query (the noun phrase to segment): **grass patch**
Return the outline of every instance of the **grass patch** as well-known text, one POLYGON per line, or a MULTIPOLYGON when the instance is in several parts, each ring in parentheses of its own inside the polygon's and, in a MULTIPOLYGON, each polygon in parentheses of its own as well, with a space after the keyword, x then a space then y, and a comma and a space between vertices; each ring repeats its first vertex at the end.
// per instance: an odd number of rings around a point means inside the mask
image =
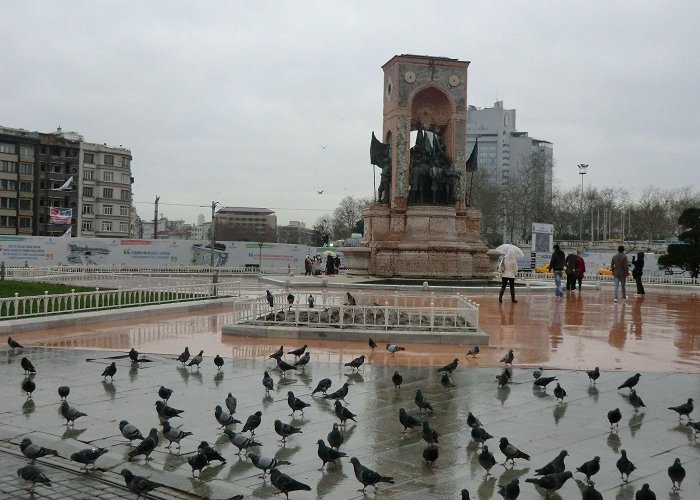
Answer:
POLYGON ((71 293, 71 289, 77 292, 95 291, 95 287, 84 287, 50 283, 4 280, 0 282, 0 298, 13 297, 16 292, 21 296, 29 296, 44 295, 44 291, 48 291, 49 295, 71 293))

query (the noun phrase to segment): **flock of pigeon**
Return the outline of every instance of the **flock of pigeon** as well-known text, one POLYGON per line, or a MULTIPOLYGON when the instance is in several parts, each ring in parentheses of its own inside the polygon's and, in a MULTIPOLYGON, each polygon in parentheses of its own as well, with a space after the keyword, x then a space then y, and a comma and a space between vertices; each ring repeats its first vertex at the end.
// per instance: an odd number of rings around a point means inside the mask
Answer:
MULTIPOLYGON (((214 407, 214 418, 233 446, 260 471, 263 479, 269 474, 271 484, 288 499, 291 492, 302 490, 311 491, 311 487, 279 470, 290 462, 264 456, 258 449, 263 445, 255 440, 256 431, 261 432, 262 412, 257 410, 243 421, 236 419, 237 399, 229 392, 222 405, 214 407), (230 427, 237 424, 244 424, 240 430, 234 431, 230 427)), ((355 422, 356 415, 348 408, 349 383, 331 392, 332 380, 325 378, 318 381, 308 400, 304 401, 291 391, 287 391, 287 402, 293 418, 297 412, 302 415, 316 397, 333 401, 334 413, 338 420, 324 439, 317 440, 320 471, 348 456, 340 449, 344 441, 344 428, 349 420, 355 422)), ((151 460, 150 455, 159 445, 162 437, 168 444, 165 449, 176 445, 179 452, 181 440, 193 434, 171 424, 174 419, 180 417, 184 411, 168 405, 173 390, 161 385, 155 407, 162 429, 153 428, 145 435, 134 425, 125 420, 120 421, 119 430, 131 447, 133 441, 139 441, 128 454, 128 460, 151 460)), ((430 468, 439 458, 439 432, 420 416, 436 410, 420 390, 416 390, 414 401, 418 414, 411 415, 405 408, 400 408, 398 418, 403 433, 418 431, 426 444, 422 456, 430 468)), ((561 488, 574 473, 566 469, 567 450, 562 450, 551 462, 535 470, 535 477, 524 480, 544 490, 547 496, 561 488)), ((31 463, 17 470, 18 476, 30 483, 32 492, 37 483, 51 486, 50 480, 35 464, 36 458, 59 454, 24 437, 19 448, 31 463)), ((466 424, 471 428, 471 438, 478 446, 478 462, 485 472, 484 479, 490 477, 492 468, 498 463, 486 443, 492 437, 475 415, 469 411, 466 424)), ((288 372, 303 369, 310 362, 310 354, 305 345, 297 349, 286 351, 283 346, 269 355, 284 378, 288 372), (285 355, 294 357, 294 362, 285 361, 285 355)), ((226 463, 226 459, 205 440, 187 459, 194 478, 214 462, 226 463)), ((365 466, 355 457, 350 457, 355 477, 362 487, 363 494, 370 485, 376 491, 380 483, 395 483, 393 478, 365 466)), ((600 458, 596 456, 574 469, 586 477, 586 487, 582 491, 583 500, 603 499, 592 478, 601 468, 600 458)), ((120 471, 126 485, 138 498, 161 486, 146 477, 135 475, 127 467, 120 471)), ((497 446, 505 459, 500 465, 515 464, 516 460, 530 460, 530 455, 502 436, 497 446)), ((87 414, 68 404, 69 386, 60 386, 57 391, 61 399, 60 412, 68 426, 87 414)), ((557 377, 543 375, 541 368, 533 373, 533 385, 546 392, 548 384, 556 382, 553 393, 559 403, 568 396, 557 377)), ((80 463, 85 471, 109 450, 103 448, 86 448, 70 455, 70 460, 80 463)), ((638 373, 619 386, 618 390, 629 389, 629 400, 635 412, 645 405, 635 390, 642 376, 638 373)), ((296 434, 303 432, 302 428, 275 419, 273 428, 283 446, 296 434)), ((26 376, 21 386, 29 399, 37 386, 33 380, 36 370, 28 358, 24 356, 20 362, 26 376)), ((700 424, 689 417, 693 409, 693 398, 686 403, 670 408, 693 429, 695 438, 700 430, 700 424)), ((512 382, 514 354, 512 349, 500 360, 505 366, 496 379, 500 388, 512 382)), ((460 362, 456 357, 451 363, 437 369, 443 390, 448 393, 453 387, 452 376, 460 362)), ((676 458, 667 470, 674 491, 679 491, 686 474, 680 459, 676 458)), ((616 465, 625 484, 637 468, 622 449, 616 465)), ((506 500, 517 500, 521 487, 517 478, 498 487, 499 494, 506 500)), ((203 350, 193 357, 187 347, 177 359, 182 365, 198 370, 203 361, 203 350)), ((622 417, 618 407, 607 413, 611 431, 615 432, 622 417)), ((649 500, 657 498, 647 483, 635 495, 635 500, 649 500)), ((266 395, 274 389, 274 381, 267 370, 263 372, 262 385, 266 395)), ((362 355, 344 364, 353 371, 359 370, 367 358, 362 355)), ((397 369, 390 378, 396 390, 400 390, 404 378, 397 369)), ((113 361, 100 375, 113 379, 118 368, 113 361)), ((386 349, 392 356, 406 349, 402 346, 386 343, 386 349)), ((601 374, 597 367, 587 373, 591 384, 596 384, 601 374)), ((139 353, 133 347, 128 355, 132 363, 140 363, 139 353)), ((24 347, 10 337, 7 343, 14 352, 24 347)), ((225 360, 218 355, 213 359, 218 371, 223 365, 225 360)), ((479 355, 479 346, 474 346, 466 353, 467 357, 479 355)), ((373 352, 378 346, 371 337, 368 342, 373 352)), ((462 489, 462 500, 470 498, 468 489, 462 489)))

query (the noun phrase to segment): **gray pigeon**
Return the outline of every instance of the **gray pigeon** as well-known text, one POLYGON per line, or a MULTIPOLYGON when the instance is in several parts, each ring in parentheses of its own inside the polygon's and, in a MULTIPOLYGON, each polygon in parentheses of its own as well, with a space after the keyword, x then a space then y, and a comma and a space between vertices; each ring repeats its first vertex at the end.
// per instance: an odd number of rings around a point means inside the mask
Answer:
POLYGON ((349 293, 351 292, 346 292, 348 306, 349 305, 355 306, 356 304, 356 299, 349 293))
POLYGON ((439 449, 435 444, 430 444, 423 450, 423 457, 430 468, 439 457, 439 449))
POLYGON ((161 423, 166 420, 177 417, 182 418, 180 414, 184 412, 184 410, 180 410, 169 406, 159 400, 160 401, 156 401, 155 405, 158 416, 161 423))
POLYGON ((555 377, 540 377, 533 382, 533 385, 542 388, 546 390, 546 386, 550 383, 557 380, 557 378, 555 377))
POLYGON ((547 491, 547 497, 549 497, 550 493, 556 491, 561 488, 568 479, 572 477, 572 474, 569 470, 561 473, 555 473, 535 478, 529 478, 524 481, 532 483, 547 491))
POLYGON ((246 455, 251 461, 256 468, 263 471, 263 475, 257 476, 264 479, 268 471, 277 467, 281 465, 291 465, 290 462, 273 458, 264 457, 254 453, 250 453, 246 455))
POLYGON ((480 421, 477 417, 473 415, 471 411, 469 411, 467 417, 467 425, 472 428, 483 426, 482 425, 480 421))
POLYGON ((24 357, 21 360, 20 364, 24 371, 25 376, 26 375, 36 373, 36 370, 31 362, 28 358, 24 357))
POLYGON ((489 451, 488 446, 484 445, 478 457, 479 464, 485 469, 486 473, 482 479, 486 479, 490 474, 490 470, 496 463, 495 456, 489 451))
POLYGON ((292 414, 289 416, 293 416, 296 411, 300 411, 303 418, 304 412, 304 408, 311 406, 307 403, 296 397, 292 391, 288 391, 288 397, 287 399, 288 405, 292 411, 292 414))
POLYGON ((673 491, 680 491, 682 481, 683 481, 686 475, 686 471, 683 467, 679 458, 675 458, 674 462, 668 469, 668 475, 672 482, 672 487, 673 491))
POLYGON ((231 392, 229 392, 225 400, 225 404, 227 408, 229 413, 232 415, 236 412, 237 404, 237 399, 233 396, 231 392))
POLYGON ((679 421, 684 415, 690 420, 689 414, 693 411, 694 407, 693 406, 693 398, 689 398, 686 403, 673 407, 668 407, 668 409, 677 412, 679 416, 679 421))
POLYGON ((520 479, 516 478, 504 485, 500 485, 498 492, 505 500, 515 500, 519 497, 520 491, 519 484, 519 480, 520 479))
POLYGON ((600 376, 600 372, 599 367, 595 366, 594 370, 590 370, 586 371, 587 374, 589 378, 589 382, 593 382, 594 386, 597 380, 600 376))
POLYGON ((400 351, 405 351, 404 347, 393 344, 387 344, 386 346, 386 350, 390 352, 392 355, 400 351))
POLYGON ((345 397, 349 391, 349 385, 347 382, 342 385, 342 387, 330 394, 324 394, 324 399, 342 400, 345 401, 345 397))
POLYGON ((635 500, 656 500, 656 496, 654 492, 650 488, 649 484, 645 483, 640 490, 637 491, 635 495, 635 500))
POLYGON ((596 456, 591 460, 586 462, 575 470, 579 472, 586 476, 586 481, 589 482, 592 476, 599 472, 600 468, 600 457, 596 456))
POLYGON ((612 430, 614 426, 615 427, 619 428, 619 423, 622 417, 621 413, 618 407, 616 409, 609 411, 607 415, 608 420, 611 425, 612 430))
POLYGON ((181 446, 180 441, 184 438, 193 434, 192 432, 182 431, 179 426, 174 428, 170 424, 168 420, 162 423, 163 429, 163 434, 164 438, 168 440, 170 444, 164 448, 171 449, 172 443, 176 443, 179 450, 181 446))
POLYGON ((191 467, 192 471, 192 477, 195 477, 195 471, 199 471, 199 476, 201 479, 201 472, 209 463, 209 462, 204 452, 198 449, 196 453, 188 458, 188 462, 191 467))
POLYGON ((269 355, 268 359, 281 359, 281 358, 284 354, 284 346, 280 346, 276 351, 269 355))
POLYGON ((143 495, 147 495, 151 491, 163 485, 151 481, 146 477, 134 475, 130 470, 125 468, 119 473, 124 477, 127 488, 138 495, 137 500, 143 495))
POLYGON ((603 500, 602 493, 595 489, 595 484, 593 481, 589 481, 587 487, 582 492, 582 500, 603 500))
POLYGON ((534 379, 538 379, 541 377, 544 370, 542 367, 539 368, 533 371, 533 375, 532 373, 534 379))
POLYGON ((136 439, 143 440, 144 437, 138 428, 127 421, 122 419, 119 424, 120 431, 125 438, 129 440, 129 445, 131 446, 132 441, 136 439))
POLYGON ((129 461, 134 458, 143 454, 146 458, 147 463, 150 459, 150 454, 154 451, 157 446, 159 441, 157 429, 153 428, 150 431, 148 436, 139 443, 135 449, 129 452, 127 460, 129 461))
POLYGON ((213 361, 214 361, 215 366, 217 367, 217 371, 218 371, 223 367, 224 363, 224 359, 220 356, 217 354, 216 354, 213 361))
POLYGON ((431 428, 428 421, 423 421, 423 427, 421 435, 424 440, 429 444, 439 443, 438 438, 439 434, 436 430, 431 428))
POLYGON ((279 358, 277 359, 276 360, 278 369, 282 371, 283 377, 286 375, 286 371, 292 370, 296 370, 298 368, 294 365, 290 364, 279 358))
POLYGON ((22 390, 26 393, 28 399, 32 398, 32 394, 36 388, 36 384, 33 382, 31 378, 25 378, 22 383, 21 386, 22 390))
POLYGON ((456 357, 452 362, 436 370, 438 372, 436 373, 445 372, 449 374, 450 374, 457 368, 459 360, 456 357))
POLYGON ((634 413, 636 414, 639 410, 640 407, 646 407, 642 399, 638 396, 636 391, 635 389, 631 389, 629 400, 630 403, 635 409, 634 413))
POLYGON ((296 433, 302 433, 301 428, 291 426, 291 425, 283 423, 279 420, 275 420, 274 425, 274 429, 277 434, 282 437, 282 442, 285 443, 287 438, 296 433))
POLYGON ((406 433, 409 429, 412 430, 416 427, 422 426, 422 422, 412 416, 408 415, 404 408, 399 408, 399 420, 401 424, 404 428, 402 433, 406 433))
POLYGON ((241 423, 241 422, 228 413, 223 411, 222 407, 218 404, 215 408, 214 415, 217 421, 221 426, 222 429, 228 426, 228 425, 232 425, 236 423, 241 423))
POLYGON ((160 386, 158 393, 159 396, 163 401, 167 403, 173 392, 173 390, 165 387, 164 386, 160 386))
POLYGON ((529 461, 531 456, 523 452, 513 445, 509 443, 508 439, 505 437, 501 437, 499 444, 499 448, 506 458, 502 465, 504 465, 509 459, 514 466, 514 461, 518 458, 522 458, 529 461))
POLYGON ((301 367, 303 369, 310 361, 310 354, 308 351, 303 355, 295 362, 295 366, 297 367, 301 367))
POLYGON ((74 423, 75 420, 83 416, 87 416, 87 414, 83 413, 71 406, 65 401, 61 403, 60 410, 61 414, 66 420, 66 425, 69 425, 70 423, 74 423))
POLYGON ((20 450, 25 457, 31 460, 31 464, 34 464, 37 458, 41 458, 48 455, 58 456, 58 452, 55 450, 46 448, 33 443, 30 438, 23 438, 20 444, 20 450))
POLYGON ((639 381, 641 374, 640 373, 636 373, 635 375, 629 378, 622 384, 616 388, 619 390, 624 388, 628 388, 631 389, 635 386, 636 386, 639 381))
POLYGON ((470 495, 468 490, 466 489, 462 489, 461 492, 461 500, 470 500, 470 495))
POLYGON ((59 386, 58 389, 58 393, 62 401, 65 401, 70 393, 70 387, 66 386, 59 386))
POLYGON ((401 385, 403 381, 403 377, 401 375, 398 371, 395 371, 392 377, 392 381, 394 385, 394 387, 400 389, 401 385))
POLYGON ((306 351, 307 347, 307 344, 304 344, 303 347, 289 351, 286 353, 292 355, 296 358, 298 358, 303 355, 306 351))
POLYGON ((377 491, 377 484, 381 482, 386 482, 391 484, 395 484, 393 478, 388 476, 383 476, 376 472, 362 465, 356 457, 352 457, 349 461, 353 464, 354 472, 356 479, 363 484, 363 488, 360 490, 364 493, 366 488, 369 486, 373 486, 377 491))
POLYGON ((112 362, 111 364, 106 367, 103 371, 101 375, 105 380, 108 375, 113 381, 113 376, 117 373, 117 368, 115 362, 112 362))
POLYGON ((343 435, 340 431, 337 423, 334 423, 332 429, 327 436, 328 442, 331 447, 337 449, 341 446, 344 441, 343 435))
POLYGON ((685 424, 693 429, 693 438, 695 439, 700 431, 700 422, 694 422, 690 421, 685 424))
POLYGON ((39 469, 33 465, 25 465, 25 466, 17 470, 17 474, 20 478, 26 482, 31 483, 31 486, 29 490, 30 493, 33 493, 35 486, 37 482, 43 484, 47 486, 52 486, 49 478, 39 469))
POLYGON ((80 468, 86 470, 91 463, 93 466, 93 471, 96 467, 95 462, 99 457, 108 452, 107 448, 86 448, 74 453, 70 456, 70 460, 73 461, 84 464, 84 467, 80 468))
POLYGON ((262 383, 265 389, 266 395, 267 393, 268 395, 270 390, 274 390, 274 382, 272 378, 270 376, 267 371, 264 371, 264 376, 262 380, 262 383))
POLYGON ((566 456, 568 456, 567 450, 562 450, 557 457, 541 468, 535 470, 535 475, 540 475, 542 476, 557 473, 563 473, 566 469, 564 461, 566 456))
POLYGON ((10 336, 8 338, 8 343, 9 347, 14 351, 12 352, 16 352, 16 349, 23 349, 24 347, 10 336))
POLYGON ((431 412, 434 411, 429 401, 425 398, 420 390, 417 390, 415 396, 414 401, 416 405, 420 411, 424 410, 428 411, 429 409, 431 412))
POLYGON ((262 446, 262 444, 255 441, 251 438, 249 438, 241 433, 237 433, 225 427, 224 432, 228 437, 231 443, 238 448, 239 452, 235 454, 240 456, 241 452, 245 451, 246 455, 248 455, 248 448, 262 446))
POLYGON ((482 446, 483 446, 485 442, 490 439, 494 437, 488 433, 483 427, 475 427, 471 429, 471 437, 482 446))
POLYGON ((617 468, 621 475, 623 482, 627 483, 629 479, 629 475, 635 470, 636 470, 636 466, 628 459, 626 454, 626 450, 622 449, 621 452, 621 456, 618 460, 616 464, 617 468))
POLYGON ((455 385, 451 380, 449 374, 446 372, 444 372, 441 377, 441 387, 442 385, 444 391, 447 392, 453 387, 455 387, 455 385))
POLYGON ((190 353, 188 347, 186 346, 184 351, 175 359, 179 361, 184 365, 188 361, 190 357, 190 353))
POLYGON ((466 354, 467 359, 470 356, 474 357, 474 358, 479 354, 480 350, 479 346, 478 345, 471 347, 466 354))
POLYGON ((311 487, 294 479, 275 468, 271 469, 271 482, 280 492, 284 494, 287 500, 289 492, 302 490, 307 491, 311 491, 311 487))
POLYGON ((505 363, 505 365, 511 365, 512 367, 512 363, 514 359, 514 354, 512 349, 511 348, 508 352, 500 361, 501 362, 505 363))
POLYGON ((206 457, 209 463, 215 460, 220 462, 225 465, 228 461, 213 447, 206 441, 201 441, 198 447, 198 451, 201 451, 206 457))
POLYGON ((328 462, 335 464, 337 460, 343 457, 347 456, 347 454, 339 451, 327 446, 323 440, 319 439, 317 442, 318 446, 318 450, 317 451, 318 457, 322 460, 323 464, 319 470, 324 470, 325 466, 328 462))
POLYGON ((139 362, 138 355, 139 357, 139 352, 134 348, 132 347, 129 352, 129 358, 131 359, 132 363, 137 363, 139 362))
POLYGON ((334 407, 335 413, 341 422, 341 425, 345 425, 347 420, 352 420, 356 423, 355 416, 357 416, 341 404, 343 403, 336 399, 334 407))
POLYGON ((365 359, 365 355, 362 355, 358 357, 345 364, 344 366, 348 366, 352 368, 354 369, 352 370, 358 370, 360 366, 364 363, 365 359))
POLYGON ((262 413, 261 411, 257 411, 248 417, 245 424, 241 431, 242 432, 246 432, 250 431, 251 437, 255 435, 255 430, 260 426, 262 413))
POLYGON ((320 380, 316 387, 312 392, 311 394, 312 396, 318 392, 320 392, 325 396, 329 388, 331 387, 332 383, 331 379, 327 378, 322 378, 324 379, 320 380))
POLYGON ((198 370, 199 369, 201 362, 202 364, 203 358, 203 350, 200 350, 199 354, 193 357, 192 358, 187 365, 189 367, 196 366, 198 370))
POLYGON ((567 395, 566 391, 561 387, 559 383, 558 382, 553 392, 555 397, 559 402, 563 402, 564 399, 567 395))

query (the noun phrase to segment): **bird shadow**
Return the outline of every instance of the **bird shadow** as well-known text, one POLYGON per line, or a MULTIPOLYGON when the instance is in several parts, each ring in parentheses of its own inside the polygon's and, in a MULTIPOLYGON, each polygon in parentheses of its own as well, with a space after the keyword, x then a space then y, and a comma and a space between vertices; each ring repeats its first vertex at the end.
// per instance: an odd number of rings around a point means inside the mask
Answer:
POLYGON ((627 483, 622 483, 615 497, 616 500, 628 500, 633 498, 634 492, 634 486, 627 483))
POLYGON ((365 380, 362 374, 358 372, 352 372, 354 373, 346 374, 346 380, 350 383, 354 384, 357 383, 361 383, 365 380))
POLYGON ((263 397, 261 401, 263 408, 267 408, 271 404, 274 402, 274 398, 268 393, 266 393, 263 397))
POLYGON ((546 398, 551 396, 548 392, 547 394, 546 388, 542 389, 541 389, 537 386, 533 385, 532 389, 533 395, 537 396, 539 398, 546 398))
POLYGON ((321 478, 317 484, 316 487, 319 497, 322 497, 329 493, 341 483, 344 479, 348 477, 342 470, 342 465, 338 465, 329 469, 325 468, 326 472, 323 473, 321 478))
POLYGON ((24 415, 28 415, 35 411, 36 405, 33 399, 29 398, 30 399, 26 399, 22 406, 22 412, 24 415))
POLYGON ((201 384, 203 383, 203 376, 201 371, 197 370, 198 371, 191 372, 189 375, 191 378, 195 380, 201 384))
POLYGON ((634 437, 637 431, 641 429, 642 423, 644 418, 646 414, 643 412, 637 413, 632 416, 629 421, 628 424, 632 437, 634 437))
POLYGON ((185 383, 186 385, 188 382, 188 380, 190 376, 190 373, 185 366, 180 366, 176 369, 185 383))
POLYGON ((110 399, 114 399, 116 394, 116 388, 113 383, 112 381, 107 382, 106 380, 102 380, 101 382, 104 390, 106 394, 110 395, 110 399))
POLYGON ((559 421, 562 419, 566 412, 568 403, 562 403, 555 406, 553 411, 553 415, 555 423, 555 425, 558 425, 559 421))
POLYGON ((86 428, 81 429, 77 429, 69 427, 68 427, 61 436, 61 439, 75 439, 81 435, 79 434, 81 434, 87 430, 86 428))
POLYGON ((616 432, 611 431, 608 436, 606 441, 608 446, 617 454, 619 451, 621 444, 621 440, 619 436, 616 432))
POLYGON ((226 475, 225 479, 229 479, 244 472, 250 470, 255 467, 251 463, 239 456, 239 460, 236 460, 230 467, 227 475, 226 475))
POLYGON ((220 385, 224 378, 224 374, 222 371, 218 371, 213 378, 216 387, 218 387, 220 385))
POLYGON ((216 476, 226 465, 225 463, 220 463, 215 466, 210 466, 204 469, 199 476, 202 481, 208 481, 215 478, 216 476))
POLYGON ((491 475, 488 479, 484 480, 478 488, 477 491, 479 498, 492 498, 495 489, 496 483, 496 478, 491 475))
POLYGON ((597 402, 599 396, 599 392, 598 388, 594 385, 590 385, 588 389, 588 395, 592 397, 593 397, 594 401, 597 402))
POLYGON ((510 482, 514 479, 519 478, 529 473, 531 467, 525 467, 521 469, 511 468, 510 469, 506 468, 499 478, 501 483, 506 484, 510 482))
POLYGON ((130 382, 135 382, 138 377, 139 370, 138 368, 138 364, 136 363, 132 363, 128 372, 129 376, 130 382))
POLYGON ((301 449, 301 445, 295 445, 294 447, 284 446, 280 446, 276 452, 274 457, 278 460, 284 460, 288 461, 289 458, 296 453, 301 449))
POLYGON ((508 384, 504 386, 500 387, 497 390, 496 398, 500 401, 502 406, 504 405, 510 394, 511 390, 508 384))

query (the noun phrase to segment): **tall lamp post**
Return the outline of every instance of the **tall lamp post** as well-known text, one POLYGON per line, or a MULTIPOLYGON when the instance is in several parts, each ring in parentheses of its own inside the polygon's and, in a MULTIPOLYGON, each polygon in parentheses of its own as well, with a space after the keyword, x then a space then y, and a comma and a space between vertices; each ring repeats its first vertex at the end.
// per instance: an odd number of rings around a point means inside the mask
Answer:
POLYGON ((579 173, 581 176, 581 187, 580 210, 580 220, 579 237, 579 241, 583 241, 582 235, 583 219, 583 203, 584 195, 583 184, 584 176, 588 167, 588 164, 578 164, 579 173))
POLYGON ((215 210, 219 203, 220 202, 212 201, 211 206, 211 219, 210 244, 210 267, 212 270, 213 275, 212 278, 212 283, 216 284, 218 281, 218 272, 214 268, 214 256, 216 237, 215 210))

